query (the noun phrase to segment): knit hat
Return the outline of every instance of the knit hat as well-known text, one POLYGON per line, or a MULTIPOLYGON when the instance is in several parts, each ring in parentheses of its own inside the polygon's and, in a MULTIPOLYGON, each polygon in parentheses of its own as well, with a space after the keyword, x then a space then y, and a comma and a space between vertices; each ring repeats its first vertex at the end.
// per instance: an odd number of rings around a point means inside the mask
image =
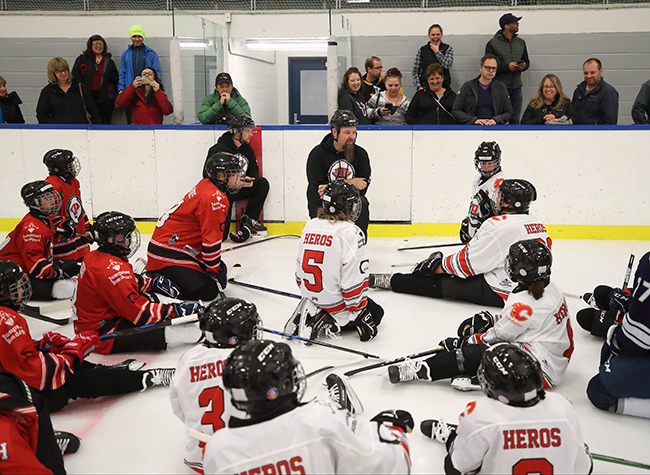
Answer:
POLYGON ((139 25, 134 25, 130 28, 129 33, 129 37, 136 36, 134 35, 145 37, 145 33, 143 27, 139 25))

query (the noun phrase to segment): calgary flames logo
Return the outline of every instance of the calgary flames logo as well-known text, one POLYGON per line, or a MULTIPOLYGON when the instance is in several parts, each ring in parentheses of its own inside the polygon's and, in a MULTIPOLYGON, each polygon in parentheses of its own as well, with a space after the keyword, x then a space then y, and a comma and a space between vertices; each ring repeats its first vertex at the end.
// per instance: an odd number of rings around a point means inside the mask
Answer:
POLYGON ((526 321, 527 319, 531 317, 533 312, 531 307, 527 305, 518 302, 514 304, 510 314, 511 317, 516 320, 522 322, 526 321))

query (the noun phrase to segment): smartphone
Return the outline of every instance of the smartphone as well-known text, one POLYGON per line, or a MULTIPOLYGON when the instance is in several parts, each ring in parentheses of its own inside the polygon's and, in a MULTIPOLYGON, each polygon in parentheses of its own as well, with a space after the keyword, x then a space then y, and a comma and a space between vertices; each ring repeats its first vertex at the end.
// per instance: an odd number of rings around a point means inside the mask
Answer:
POLYGON ((151 78, 147 77, 142 77, 141 79, 141 83, 144 84, 150 84, 151 78))
POLYGON ((525 61, 521 60, 523 61, 520 61, 516 64, 520 65, 525 64, 525 61))

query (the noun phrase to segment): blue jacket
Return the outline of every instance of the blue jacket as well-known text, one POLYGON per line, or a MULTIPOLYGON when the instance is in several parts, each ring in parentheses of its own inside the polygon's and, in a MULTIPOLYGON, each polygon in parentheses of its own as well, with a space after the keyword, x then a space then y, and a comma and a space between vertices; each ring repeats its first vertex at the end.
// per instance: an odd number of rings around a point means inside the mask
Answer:
MULTIPOLYGON (((133 70, 132 49, 133 45, 129 45, 127 49, 122 54, 120 64, 120 69, 118 85, 118 91, 124 90, 127 86, 133 82, 136 76, 133 70)), ((159 80, 161 77, 161 71, 160 62, 157 53, 152 49, 144 45, 145 49, 145 67, 152 68, 158 74, 159 80)))

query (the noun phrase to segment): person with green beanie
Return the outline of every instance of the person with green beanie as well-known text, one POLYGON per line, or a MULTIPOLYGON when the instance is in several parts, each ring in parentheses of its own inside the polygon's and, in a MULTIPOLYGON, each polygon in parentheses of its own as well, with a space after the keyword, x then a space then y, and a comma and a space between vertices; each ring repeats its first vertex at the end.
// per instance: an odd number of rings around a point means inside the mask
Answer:
POLYGON ((130 84, 135 80, 135 72, 141 71, 145 68, 150 68, 157 72, 158 77, 162 76, 159 58, 156 52, 144 44, 145 33, 143 27, 139 25, 133 25, 129 31, 130 38, 132 43, 122 54, 120 64, 120 69, 118 85, 118 91, 121 92, 130 84))

